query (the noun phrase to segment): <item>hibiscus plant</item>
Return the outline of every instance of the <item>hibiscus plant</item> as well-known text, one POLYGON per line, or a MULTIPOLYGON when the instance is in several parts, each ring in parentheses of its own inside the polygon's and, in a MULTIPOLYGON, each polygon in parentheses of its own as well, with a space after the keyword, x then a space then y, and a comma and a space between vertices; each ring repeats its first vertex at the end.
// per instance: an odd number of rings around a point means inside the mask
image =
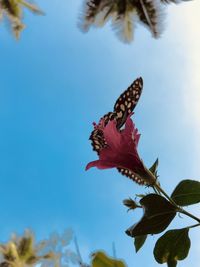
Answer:
POLYGON ((143 217, 135 224, 126 230, 126 234, 134 239, 136 252, 142 247, 148 235, 153 235, 162 233, 169 225, 173 221, 177 214, 183 214, 193 219, 196 224, 179 229, 173 229, 166 232, 157 240, 154 250, 154 256, 156 261, 161 264, 166 262, 169 267, 175 267, 178 261, 186 258, 190 248, 190 242, 189 233, 190 229, 200 226, 200 219, 183 208, 184 206, 188 206, 200 202, 200 182, 192 180, 184 180, 179 183, 174 190, 171 195, 168 195, 159 183, 157 174, 158 160, 156 160, 152 167, 148 168, 140 157, 137 150, 140 135, 131 118, 134 109, 141 95, 143 84, 142 77, 135 80, 131 86, 121 95, 115 104, 113 111, 103 116, 100 120, 98 124, 94 123, 94 129, 91 134, 90 138, 92 142, 93 149, 97 152, 99 159, 91 162, 86 166, 86 170, 96 166, 99 169, 117 168, 119 172, 126 176, 133 181, 148 188, 148 193, 139 196, 140 198, 139 203, 132 199, 125 199, 123 204, 132 210, 143 208, 143 217))

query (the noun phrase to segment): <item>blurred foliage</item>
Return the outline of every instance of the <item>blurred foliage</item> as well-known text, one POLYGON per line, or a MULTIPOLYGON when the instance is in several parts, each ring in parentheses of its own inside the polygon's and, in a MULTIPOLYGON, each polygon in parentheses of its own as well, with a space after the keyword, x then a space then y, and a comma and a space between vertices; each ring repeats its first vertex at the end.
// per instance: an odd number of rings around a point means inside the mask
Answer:
POLYGON ((26 230, 22 236, 18 236, 15 234, 13 234, 10 240, 6 243, 0 244, 0 267, 64 267, 68 267, 74 265, 81 267, 127 267, 122 261, 107 256, 104 252, 100 251, 95 252, 91 256, 91 262, 89 265, 83 262, 77 241, 71 229, 67 229, 61 234, 54 232, 50 234, 49 238, 36 242, 34 234, 30 230, 26 230), (74 240, 74 248, 73 250, 71 244, 74 240))
POLYGON ((95 253, 92 256, 93 260, 92 258, 92 265, 90 266, 95 267, 126 267, 125 263, 122 261, 111 258, 107 256, 104 252, 100 251, 95 253))
POLYGON ((36 14, 43 14, 43 13, 36 5, 29 2, 25 0, 0 0, 0 21, 5 16, 7 17, 10 23, 11 27, 12 30, 16 38, 19 38, 21 31, 24 29, 25 25, 22 21, 23 17, 23 8, 26 8, 36 14))
POLYGON ((76 264, 80 264, 80 259, 78 254, 72 250, 69 246, 73 238, 73 233, 70 229, 61 234, 61 235, 56 232, 52 233, 49 238, 38 242, 36 242, 34 235, 31 231, 27 230, 22 236, 18 236, 14 233, 11 238, 8 242, 4 244, 0 244, 0 252, 1 256, 0 267, 30 267, 35 266, 39 264, 40 267, 50 266, 55 267, 63 266, 67 267, 69 263, 76 264))
POLYGON ((187 0, 121 0, 85 0, 81 17, 80 26, 83 31, 88 31, 91 26, 103 27, 110 19, 113 28, 121 41, 129 43, 133 40, 134 34, 135 24, 140 23, 146 27, 152 34, 153 38, 158 38, 162 33, 163 29, 164 13, 166 5, 172 3, 178 4, 187 0))

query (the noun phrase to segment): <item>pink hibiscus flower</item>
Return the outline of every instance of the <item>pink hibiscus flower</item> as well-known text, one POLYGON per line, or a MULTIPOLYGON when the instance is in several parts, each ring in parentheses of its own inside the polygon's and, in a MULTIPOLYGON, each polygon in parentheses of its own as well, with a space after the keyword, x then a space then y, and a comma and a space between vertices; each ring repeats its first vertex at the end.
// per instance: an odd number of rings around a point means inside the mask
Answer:
POLYGON ((111 120, 105 125, 104 118, 100 120, 98 125, 94 124, 95 129, 102 133, 102 137, 105 145, 100 149, 99 154, 99 159, 91 162, 86 166, 86 171, 92 167, 96 167, 100 169, 117 168, 123 174, 127 176, 139 184, 143 184, 152 185, 156 183, 156 178, 144 165, 138 154, 137 149, 138 144, 140 136, 137 129, 134 124, 130 117, 133 114, 130 114, 127 118, 124 129, 120 130, 117 129, 115 120, 111 120))

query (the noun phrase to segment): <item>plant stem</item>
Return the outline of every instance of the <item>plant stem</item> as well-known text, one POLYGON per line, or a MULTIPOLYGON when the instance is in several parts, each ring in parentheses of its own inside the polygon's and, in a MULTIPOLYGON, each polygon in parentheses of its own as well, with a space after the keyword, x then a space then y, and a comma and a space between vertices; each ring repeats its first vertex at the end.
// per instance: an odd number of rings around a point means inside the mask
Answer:
POLYGON ((179 207, 179 212, 186 215, 186 216, 190 217, 200 223, 200 219, 195 216, 194 215, 179 207))
POLYGON ((168 197, 168 194, 163 190, 159 184, 155 184, 157 185, 154 185, 156 189, 164 195, 170 202, 170 203, 179 209, 179 207, 173 200, 169 195, 168 197))
POLYGON ((152 186, 153 189, 156 194, 160 194, 160 191, 157 190, 155 186, 152 186))
POLYGON ((164 195, 169 201, 169 202, 177 208, 177 211, 195 220, 199 223, 200 223, 200 218, 199 218, 188 212, 176 204, 173 199, 169 196, 168 195, 160 186, 161 185, 158 184, 154 185, 156 189, 164 195))
POLYGON ((191 228, 189 229, 194 228, 200 226, 200 222, 199 224, 196 224, 188 227, 186 228, 191 228))

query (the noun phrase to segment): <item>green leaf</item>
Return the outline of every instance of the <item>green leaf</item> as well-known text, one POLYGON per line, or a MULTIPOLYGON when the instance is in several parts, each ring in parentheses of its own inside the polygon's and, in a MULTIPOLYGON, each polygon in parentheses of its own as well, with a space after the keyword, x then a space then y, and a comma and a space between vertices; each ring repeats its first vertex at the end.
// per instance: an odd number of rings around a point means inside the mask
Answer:
POLYGON ((188 235, 189 229, 190 228, 185 228, 181 229, 167 231, 163 236, 160 237, 156 243, 154 250, 154 256, 157 262, 161 264, 163 263, 167 263, 169 267, 174 267, 178 264, 177 263, 178 260, 182 260, 186 258, 189 252, 190 246, 190 240, 188 235))
POLYGON ((143 235, 141 236, 137 236, 134 238, 134 242, 136 253, 137 253, 144 244, 147 238, 147 235, 143 235))
POLYGON ((149 170, 152 172, 150 173, 153 173, 156 177, 157 175, 157 168, 159 163, 158 159, 158 157, 152 166, 151 166, 149 170))
POLYGON ((126 267, 126 266, 123 261, 117 260, 114 259, 107 256, 104 252, 99 251, 95 253, 91 256, 93 257, 92 260, 92 267, 126 267))
POLYGON ((200 182, 192 180, 184 180, 180 182, 175 189, 172 194, 171 197, 176 203, 177 204, 181 206, 185 206, 195 204, 200 202, 200 182))
POLYGON ((149 234, 156 234, 161 232, 165 230, 170 223, 174 218, 176 214, 176 207, 163 197, 159 195, 155 194, 149 194, 140 200, 140 204, 143 206, 144 210, 144 214, 141 220, 127 230, 126 231, 127 235, 131 236, 132 237, 144 235, 149 234))

